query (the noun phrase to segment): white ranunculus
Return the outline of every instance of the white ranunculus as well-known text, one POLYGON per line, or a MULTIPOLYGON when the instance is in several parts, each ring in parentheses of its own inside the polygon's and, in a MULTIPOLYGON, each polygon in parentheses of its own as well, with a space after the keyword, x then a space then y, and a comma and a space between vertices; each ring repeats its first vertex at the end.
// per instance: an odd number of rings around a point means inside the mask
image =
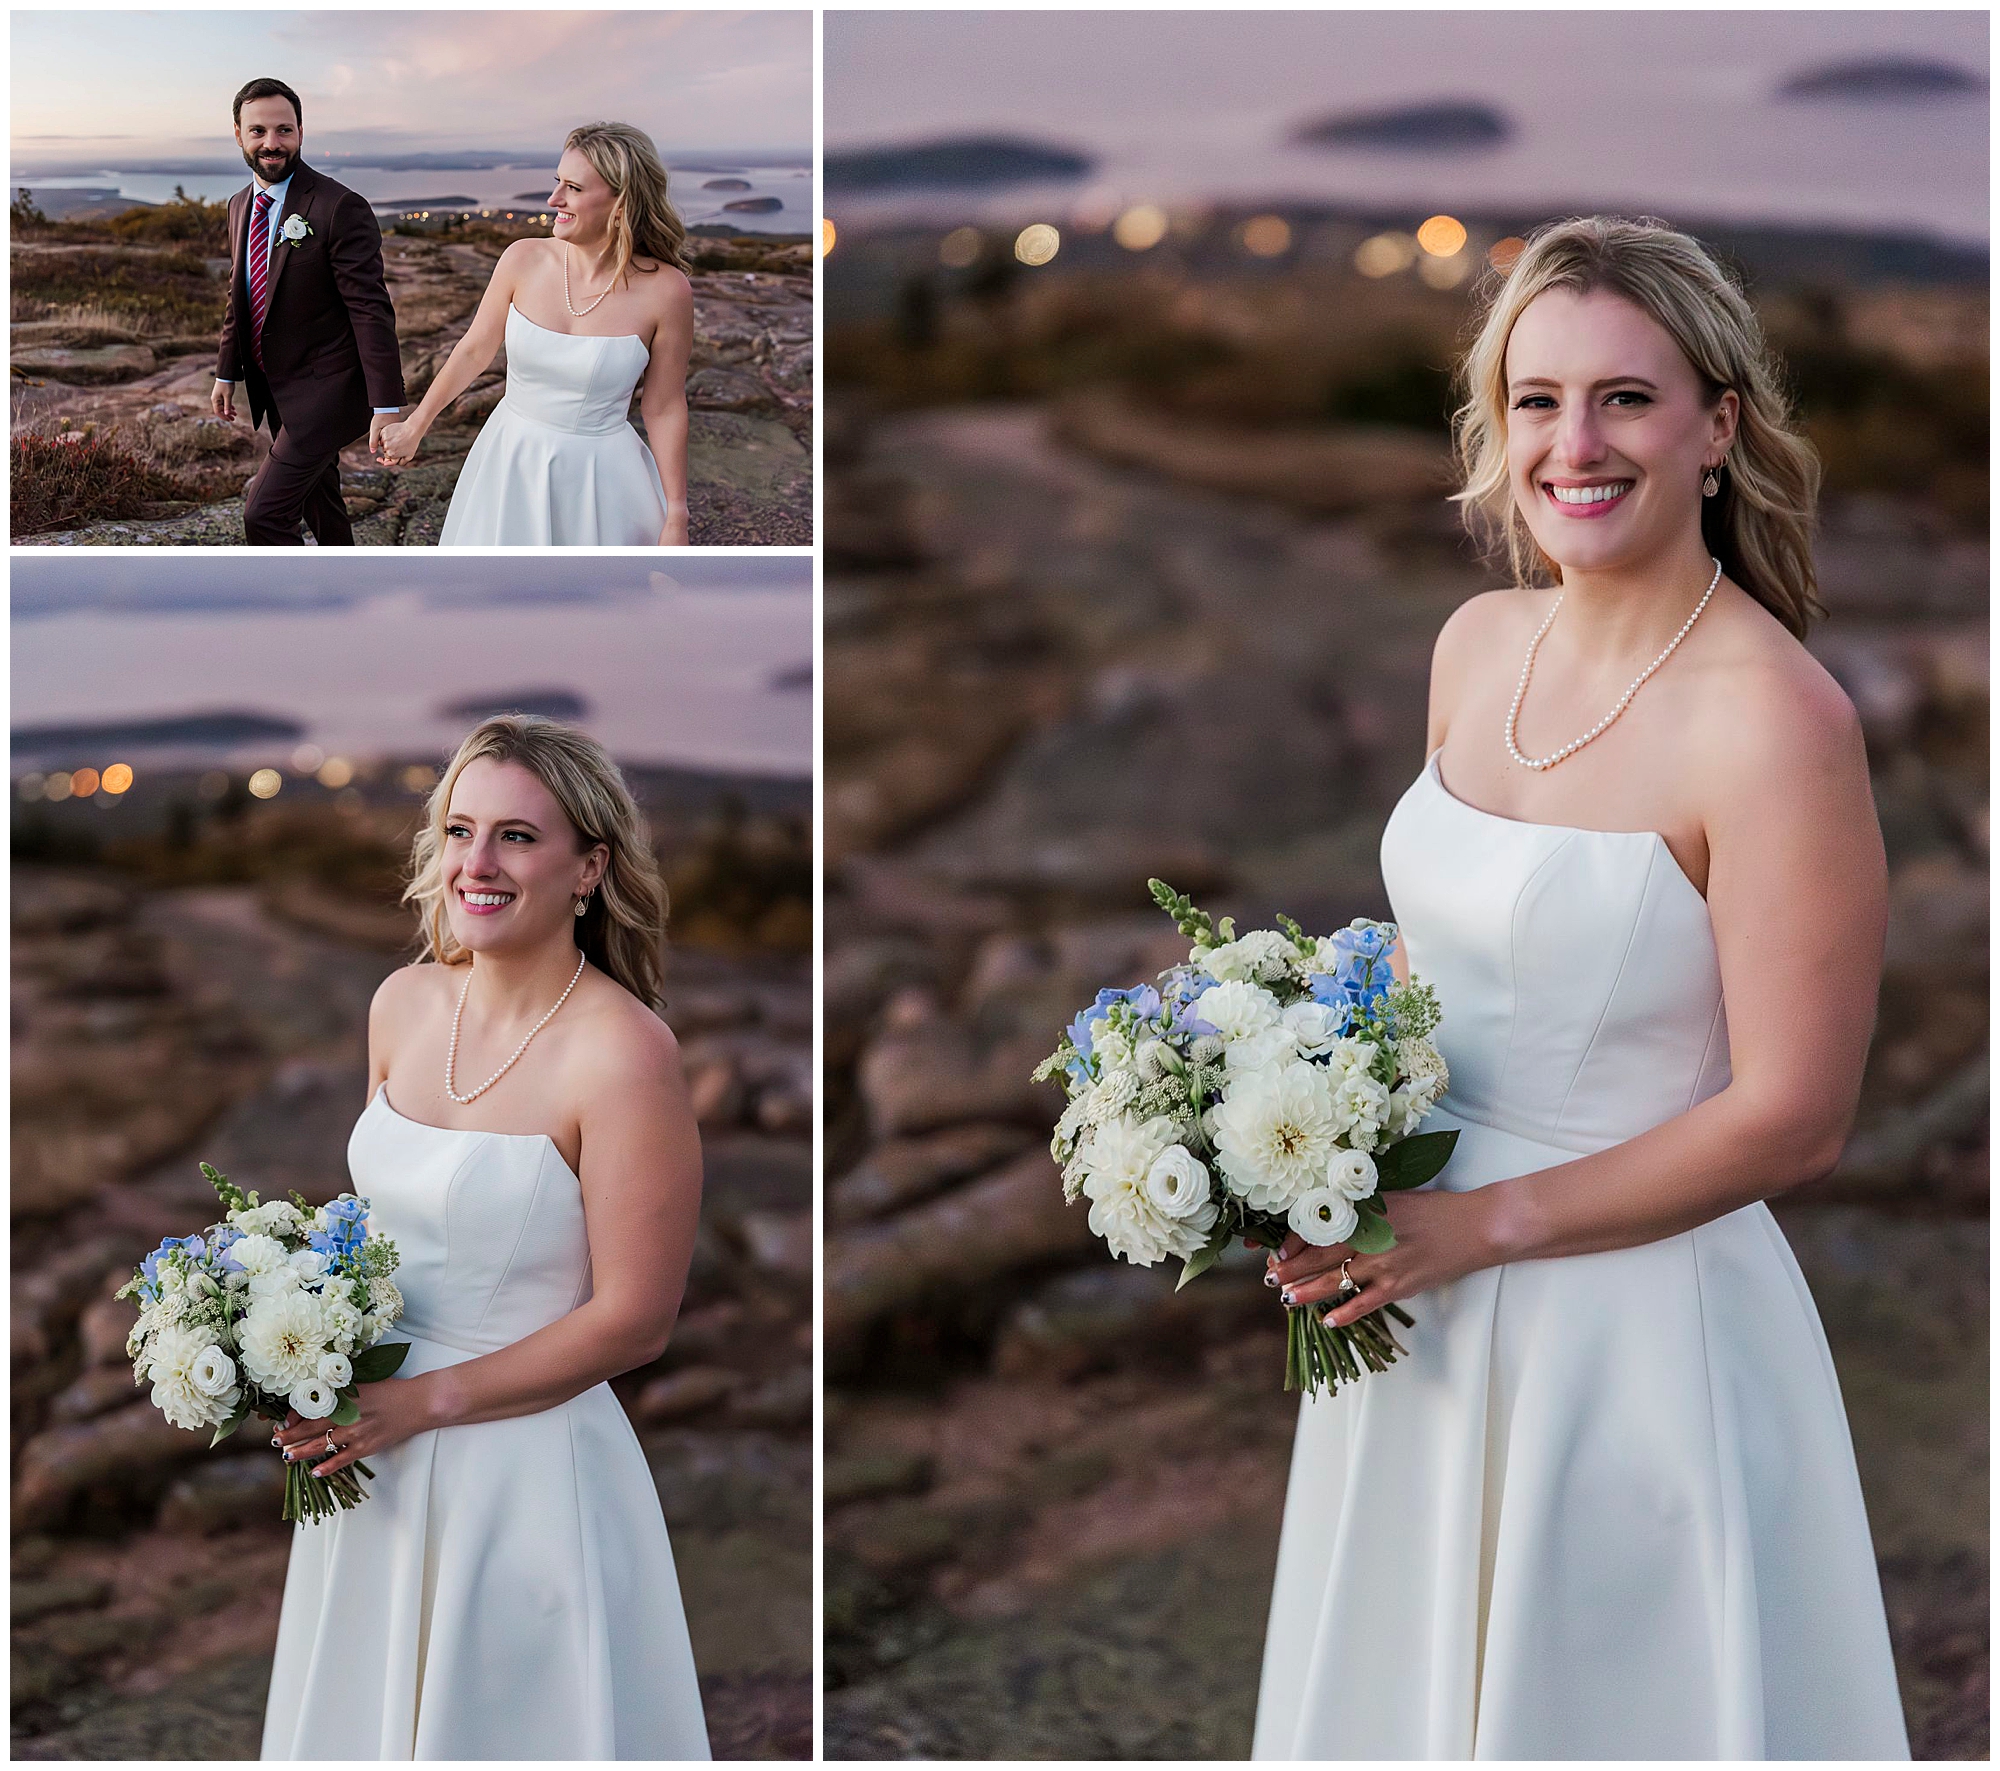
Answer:
POLYGON ((308 1419, 320 1419, 330 1414, 339 1403, 333 1386, 316 1376, 293 1385, 287 1395, 289 1406, 302 1417, 308 1419))
POLYGON ((151 1399, 173 1426, 191 1430, 221 1424, 233 1409, 238 1396, 230 1390, 213 1397, 197 1385, 195 1374, 204 1354, 213 1349, 213 1343, 195 1332, 175 1326, 163 1326, 153 1338, 148 1353, 148 1368, 142 1375, 152 1381, 151 1399))
POLYGON ((219 1345, 210 1345, 197 1359, 191 1369, 191 1379, 194 1387, 207 1397, 220 1397, 236 1387, 238 1381, 235 1363, 219 1345))
POLYGON ((1158 1211, 1167 1217, 1178 1220, 1198 1216, 1205 1206, 1213 1213, 1210 1175, 1205 1165, 1182 1144, 1175 1143, 1160 1151, 1148 1168, 1144 1183, 1147 1196, 1158 1211))
POLYGON ((1292 1034, 1301 1052, 1310 1058, 1330 1055, 1340 1039, 1344 1014, 1312 999, 1302 999, 1283 1010, 1282 1022, 1292 1034))
POLYGON ((1296 1038, 1289 1027, 1280 1023, 1227 1043, 1224 1056, 1224 1069, 1233 1080, 1244 1073, 1292 1061, 1300 1055, 1296 1038))
POLYGON ((307 1247, 293 1251, 288 1258, 288 1264, 301 1283, 314 1284, 325 1276, 328 1266, 328 1257, 320 1251, 307 1247))
POLYGON ((320 1380, 338 1389, 346 1387, 353 1379, 352 1362, 343 1352, 330 1351, 322 1355, 318 1363, 317 1375, 320 1380))
POLYGON ((1362 1150, 1340 1150, 1329 1160, 1325 1178, 1325 1185, 1350 1200, 1357 1201, 1368 1197, 1376 1191, 1378 1180, 1377 1166, 1371 1156, 1362 1150))
POLYGON ((317 1377, 318 1362, 329 1341, 325 1311, 315 1294, 297 1289, 254 1299, 238 1333, 242 1363, 250 1378, 262 1388, 277 1393, 288 1393, 298 1384, 317 1377))
POLYGON ((1205 989, 1194 1001, 1190 1011, 1194 1017, 1213 1026, 1224 1041, 1230 1043, 1262 1032, 1278 1024, 1280 1017, 1279 1005, 1271 993, 1254 984, 1238 980, 1218 984, 1205 989))
POLYGON ((1257 1210, 1284 1211, 1305 1190, 1321 1183, 1327 1163, 1337 1146, 1339 1130, 1327 1074, 1321 1067, 1298 1059, 1247 1073, 1233 1081, 1227 1097, 1212 1112, 1217 1165, 1229 1190, 1257 1210))
POLYGON ((1325 1247, 1345 1241, 1353 1234, 1358 1224, 1358 1215, 1351 1200, 1330 1185, 1306 1190, 1292 1205, 1287 1215, 1288 1226, 1311 1246, 1325 1247))

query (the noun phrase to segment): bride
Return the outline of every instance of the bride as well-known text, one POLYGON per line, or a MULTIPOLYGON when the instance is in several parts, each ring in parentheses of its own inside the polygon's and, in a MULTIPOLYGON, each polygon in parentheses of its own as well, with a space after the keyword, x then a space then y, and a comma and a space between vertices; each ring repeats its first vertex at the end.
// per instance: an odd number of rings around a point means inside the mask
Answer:
POLYGON ((507 355, 506 392, 474 441, 457 481, 439 542, 445 546, 680 546, 688 544, 686 378, 693 337, 693 301, 681 222, 669 199, 667 173, 649 137, 625 123, 591 123, 570 131, 548 203, 555 216, 552 237, 517 240, 502 253, 472 322, 415 410, 383 432, 380 461, 406 466, 441 413, 487 369, 504 341, 507 355), (627 416, 635 385, 647 435, 643 443, 627 416))
POLYGON ((1467 507, 1503 527, 1521 587, 1475 597, 1448 621, 1434 650, 1427 765, 1388 820, 1381 861, 1414 972, 1437 987, 1451 1085, 1436 1122, 1461 1131, 1453 1158, 1433 1187, 1391 1196, 1396 1247, 1375 1255, 1287 1242, 1268 1275, 1288 1307, 1341 1297, 1334 1323, 1410 1298, 1409 1359, 1301 1410, 1266 1644, 1254 1750, 1260 1758, 1783 1759, 1909 1757, 1875 1562, 1835 1370, 1802 1274, 1763 1199, 1830 1170, 1852 1121, 1871 1032, 1886 918, 1885 863, 1855 711, 1800 643, 1816 604, 1809 535, 1819 469, 1791 427, 1749 303, 1694 240, 1655 224, 1593 219, 1554 224, 1532 240, 1494 295, 1468 359, 1457 429, 1467 507))
POLYGON ((295 1529, 263 1736, 264 1759, 707 1759, 709 1752, 699 1690, 660 1503, 641 1448, 606 1380, 660 1355, 679 1307, 697 1229, 702 1155, 673 1037, 655 1013, 666 899, 641 818, 613 762, 592 739, 549 720, 516 716, 487 720, 464 741, 430 800, 409 886, 427 956, 384 982, 369 1015, 369 1097, 347 1151, 356 1194, 372 1201, 372 1228, 397 1242, 405 1312, 394 1332, 412 1345, 398 1377, 360 1387, 360 1420, 344 1427, 292 1416, 273 1441, 324 1473, 365 1459, 374 1473, 359 1507, 295 1529))

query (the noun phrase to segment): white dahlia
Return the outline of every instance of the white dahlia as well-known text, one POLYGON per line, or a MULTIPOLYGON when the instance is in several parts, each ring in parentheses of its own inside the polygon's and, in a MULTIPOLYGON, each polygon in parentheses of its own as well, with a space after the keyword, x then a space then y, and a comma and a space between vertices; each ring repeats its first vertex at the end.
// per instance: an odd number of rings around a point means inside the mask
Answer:
POLYGON ((1294 1199, 1323 1180, 1327 1164, 1338 1145, 1339 1127, 1326 1072, 1320 1066, 1298 1060, 1248 1073, 1235 1081, 1226 1099, 1213 1110, 1212 1123, 1218 1166, 1229 1189, 1257 1210, 1288 1210, 1294 1199))
POLYGON ((317 1376, 318 1362, 330 1338, 324 1309, 317 1295, 294 1289, 263 1297, 255 1297, 240 1329, 240 1347, 243 1366, 253 1381, 266 1390, 280 1394, 289 1393, 296 1385, 317 1376))
POLYGON ((1173 1144, 1173 1123, 1161 1117, 1141 1123, 1127 1117, 1101 1127, 1082 1153, 1086 1171, 1081 1190, 1091 1201, 1089 1227, 1115 1254, 1136 1265, 1149 1266, 1170 1255, 1185 1257, 1201 1246, 1214 1220, 1214 1206, 1208 1205, 1205 1223, 1201 1212, 1177 1219, 1160 1211, 1148 1187, 1148 1176, 1157 1158, 1173 1144))
POLYGON ((1280 1023, 1229 1042, 1224 1053, 1224 1069, 1233 1079, 1248 1072, 1291 1061, 1300 1055, 1296 1037, 1288 1026, 1280 1023))
POLYGON ((146 1374, 152 1384, 152 1401, 174 1426, 189 1430, 220 1424, 232 1412, 239 1395, 233 1388, 216 1395, 205 1393, 196 1380, 206 1354, 215 1351, 212 1342, 190 1330, 171 1326, 162 1328, 152 1341, 146 1374))

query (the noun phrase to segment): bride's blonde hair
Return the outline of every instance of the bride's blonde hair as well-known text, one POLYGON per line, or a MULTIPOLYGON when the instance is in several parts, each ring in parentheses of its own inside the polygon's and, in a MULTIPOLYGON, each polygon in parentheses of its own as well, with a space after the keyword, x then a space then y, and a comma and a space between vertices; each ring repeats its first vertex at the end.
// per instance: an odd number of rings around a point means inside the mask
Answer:
POLYGON ((686 229, 669 197, 669 176, 651 138, 633 126, 613 121, 584 124, 570 131, 563 148, 580 152, 612 190, 612 283, 623 279, 636 257, 651 258, 686 273, 691 267, 685 249, 686 229))
POLYGON ((587 912, 575 922, 577 944, 593 964, 649 1006, 660 1007, 663 947, 668 913, 667 894, 643 818, 614 761, 599 743, 576 728, 539 715, 506 715, 486 719, 464 739, 428 800, 425 816, 412 844, 411 876, 402 900, 417 907, 422 958, 446 965, 466 964, 472 955, 452 935, 447 915, 442 858, 453 787, 466 766, 481 758, 522 765, 550 791, 577 834, 582 850, 602 843, 610 852, 603 877, 591 893, 587 912))
POLYGON ((1505 355, 1514 325, 1531 301, 1548 290, 1609 291, 1635 304, 1668 332, 1703 383, 1710 404, 1732 388, 1740 399, 1737 429, 1715 497, 1701 499, 1703 541, 1726 573, 1800 638, 1820 614, 1811 542, 1821 470, 1817 455, 1796 427, 1774 356, 1745 293, 1698 241, 1653 219, 1586 217, 1551 223, 1535 232, 1505 274, 1491 274, 1475 339, 1458 368, 1462 398, 1452 426, 1462 485, 1454 495, 1470 532, 1494 554, 1503 549, 1517 583, 1554 580, 1559 568, 1538 546, 1512 494, 1507 463, 1505 355))

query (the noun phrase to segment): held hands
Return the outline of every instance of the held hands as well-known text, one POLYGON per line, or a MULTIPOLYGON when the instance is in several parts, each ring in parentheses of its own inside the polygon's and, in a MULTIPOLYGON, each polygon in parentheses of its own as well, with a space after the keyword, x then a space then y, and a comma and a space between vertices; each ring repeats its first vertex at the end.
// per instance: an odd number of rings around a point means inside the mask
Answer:
POLYGON ((431 1388, 422 1378, 390 1379, 356 1388, 361 1418, 341 1426, 326 1419, 306 1419, 293 1411, 274 1435, 273 1443, 290 1455, 288 1461, 304 1461, 319 1478, 392 1447, 441 1423, 432 1417, 431 1388), (326 1450, 329 1431, 337 1450, 329 1455, 326 1450))
POLYGON ((393 414, 376 414, 370 422, 370 450, 377 461, 386 466, 405 466, 416 457, 425 430, 413 418, 399 421, 393 414))
POLYGON ((1343 1327, 1386 1305, 1432 1289, 1506 1258, 1498 1244, 1493 1225, 1496 1189, 1484 1188, 1465 1193, 1419 1189, 1389 1194, 1384 1202, 1396 1240, 1393 1247, 1379 1254, 1360 1254, 1344 1243, 1315 1248, 1293 1233, 1267 1261, 1267 1284, 1275 1285, 1289 1308, 1334 1299, 1342 1296, 1341 1267, 1346 1262, 1349 1277, 1359 1288, 1325 1316, 1329 1325, 1343 1327))

